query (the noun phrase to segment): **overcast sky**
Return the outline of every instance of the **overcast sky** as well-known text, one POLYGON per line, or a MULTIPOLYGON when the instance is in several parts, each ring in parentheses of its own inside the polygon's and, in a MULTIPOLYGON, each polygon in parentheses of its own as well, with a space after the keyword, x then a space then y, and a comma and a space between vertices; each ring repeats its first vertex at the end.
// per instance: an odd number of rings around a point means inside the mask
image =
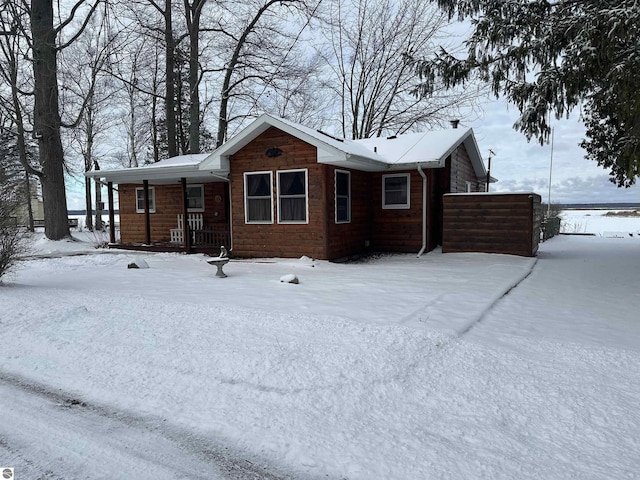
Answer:
MULTIPOLYGON (((551 157, 551 145, 542 146, 534 140, 527 142, 525 136, 512 128, 518 116, 518 110, 500 99, 486 104, 484 108, 485 113, 483 118, 463 125, 472 127, 485 163, 491 148, 495 153, 491 165, 491 175, 499 180, 490 186, 492 191, 533 191, 541 195, 546 204, 549 196, 549 177, 551 157)), ((574 111, 570 119, 553 120, 554 132, 553 163, 551 173, 551 203, 561 203, 640 202, 640 186, 636 185, 628 189, 618 187, 609 181, 608 170, 598 167, 596 163, 585 159, 585 151, 578 146, 584 135, 584 128, 579 119, 579 115, 574 111)))

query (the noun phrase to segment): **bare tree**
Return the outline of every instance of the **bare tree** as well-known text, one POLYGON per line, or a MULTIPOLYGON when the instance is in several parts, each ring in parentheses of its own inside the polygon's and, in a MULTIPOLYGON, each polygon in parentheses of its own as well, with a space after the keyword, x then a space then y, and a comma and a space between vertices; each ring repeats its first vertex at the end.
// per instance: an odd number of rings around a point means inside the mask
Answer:
POLYGON ((171 0, 165 0, 164 2, 153 0, 148 0, 149 5, 151 5, 162 18, 163 24, 161 28, 156 26, 151 28, 158 33, 162 33, 164 40, 165 72, 165 126, 167 134, 167 140, 168 156, 171 157, 178 155, 178 147, 176 137, 177 122, 176 119, 175 86, 175 50, 178 43, 174 35, 173 8, 171 0))
POLYGON ((229 114, 231 98, 243 95, 242 87, 257 81, 268 85, 283 64, 279 60, 291 47, 296 38, 289 38, 289 48, 277 39, 287 39, 280 25, 291 13, 291 9, 303 9, 307 6, 303 0, 260 0, 253 9, 245 9, 245 15, 235 19, 240 21, 238 30, 238 23, 218 21, 217 31, 227 40, 223 44, 230 49, 222 70, 223 76, 220 92, 220 103, 216 146, 220 145, 225 141, 229 124, 235 118, 229 114), (280 11, 276 13, 276 7, 280 7, 280 11))
POLYGON ((24 35, 23 23, 28 14, 21 4, 11 3, 0 15, 0 23, 3 33, 0 37, 0 79, 8 88, 8 92, 3 91, 0 107, 4 114, 3 119, 10 121, 10 128, 15 134, 17 157, 24 170, 23 195, 23 202, 27 205, 28 219, 28 227, 32 232, 34 229, 33 214, 31 202, 32 184, 31 176, 40 176, 40 171, 35 168, 29 159, 28 144, 26 137, 25 116, 27 105, 24 100, 29 100, 33 95, 32 77, 21 66, 17 59, 26 57, 29 49, 28 39, 24 35))
MULTIPOLYGON (((143 2, 136 2, 127 6, 140 28, 139 33, 145 36, 150 45, 159 54, 154 58, 164 58, 164 78, 160 78, 156 72, 153 76, 154 84, 152 88, 135 85, 129 82, 129 87, 146 89, 146 95, 150 94, 152 109, 151 113, 155 120, 152 124, 155 149, 154 160, 159 160, 162 155, 161 146, 166 147, 166 154, 170 157, 183 153, 197 153, 200 149, 201 113, 200 86, 202 79, 202 71, 200 63, 200 23, 206 0, 182 0, 178 18, 184 18, 184 24, 175 20, 177 5, 168 0, 163 3, 156 0, 147 0, 143 2), (151 7, 155 14, 159 14, 161 19, 159 23, 149 19, 149 15, 143 14, 145 4, 151 7), (157 105, 159 100, 164 101, 164 117, 158 115, 157 105), (164 87, 164 92, 160 91, 161 83, 164 87)), ((135 67, 143 66, 145 62, 137 62, 135 67)), ((140 74, 134 76, 138 82, 140 74)), ((121 80, 127 75, 121 75, 121 80)))
POLYGON ((443 39, 444 30, 447 25, 447 17, 428 2, 421 0, 333 0, 329 5, 324 31, 327 44, 321 51, 328 68, 326 86, 340 102, 337 108, 343 136, 356 139, 404 132, 440 124, 446 119, 459 118, 463 111, 472 111, 480 92, 469 87, 448 92, 445 88, 435 88, 431 95, 418 98, 413 93, 417 84, 413 69, 405 60, 406 55, 428 56, 443 39))
POLYGON ((293 52, 292 61, 279 70, 284 74, 275 76, 271 80, 263 95, 256 101, 256 105, 260 110, 315 128, 325 128, 325 109, 328 97, 323 88, 322 78, 323 60, 317 55, 308 55, 301 49, 293 52))
POLYGON ((190 153, 200 153, 200 102, 199 89, 201 79, 199 58, 200 52, 199 48, 200 30, 200 25, 202 13, 206 0, 183 0, 184 2, 186 25, 189 38, 189 72, 188 76, 189 80, 189 149, 190 153))
MULTIPOLYGON (((61 75, 64 80, 64 86, 61 97, 62 104, 67 108, 74 105, 83 107, 79 122, 70 132, 71 147, 83 157, 83 173, 99 168, 99 158, 100 154, 99 143, 101 139, 106 140, 111 125, 115 122, 111 102, 115 96, 116 90, 113 79, 107 72, 110 68, 112 49, 117 48, 116 41, 117 36, 112 33, 109 23, 109 17, 106 10, 100 15, 94 15, 87 26, 86 35, 77 40, 61 57, 61 75)), ((91 230, 95 228, 92 217, 92 179, 84 177, 85 188, 86 226, 91 230)), ((101 203, 101 185, 95 180, 95 203, 96 209, 95 230, 102 230, 101 203)))
MULTIPOLYGON (((54 25, 53 0, 32 0, 29 9, 32 41, 34 82, 35 91, 34 118, 34 135, 38 142, 42 169, 40 177, 41 181, 45 214, 45 234, 49 239, 56 240, 70 236, 67 218, 67 207, 64 174, 64 155, 61 138, 61 129, 63 125, 60 114, 58 76, 58 54, 81 36, 91 17, 99 5, 101 0, 94 0, 93 5, 84 0, 80 0, 73 3, 65 19, 60 18, 58 24, 54 25), (74 24, 76 15, 84 14, 84 19, 72 34, 62 39, 62 31, 74 24)), ((73 126, 79 119, 66 125, 73 126)))
POLYGON ((148 54, 149 50, 157 47, 157 43, 153 43, 143 36, 132 37, 127 42, 126 48, 121 49, 121 59, 115 67, 115 76, 121 87, 119 91, 119 100, 122 104, 119 115, 120 123, 126 141, 125 152, 119 153, 123 160, 122 165, 128 167, 138 167, 144 162, 143 151, 152 144, 155 118, 153 105, 157 103, 159 97, 158 56, 148 54), (147 94, 144 89, 155 90, 155 94, 147 94), (150 87, 146 84, 150 78, 150 87))

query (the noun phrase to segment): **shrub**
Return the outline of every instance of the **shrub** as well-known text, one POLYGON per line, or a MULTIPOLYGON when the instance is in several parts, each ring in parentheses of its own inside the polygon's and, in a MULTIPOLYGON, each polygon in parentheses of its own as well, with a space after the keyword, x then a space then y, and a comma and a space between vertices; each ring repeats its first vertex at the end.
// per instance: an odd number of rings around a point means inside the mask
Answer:
POLYGON ((13 214, 15 213, 16 205, 5 198, 0 198, 0 283, 2 278, 15 264, 18 259, 19 255, 26 251, 25 241, 26 233, 24 229, 17 226, 16 218, 13 214))

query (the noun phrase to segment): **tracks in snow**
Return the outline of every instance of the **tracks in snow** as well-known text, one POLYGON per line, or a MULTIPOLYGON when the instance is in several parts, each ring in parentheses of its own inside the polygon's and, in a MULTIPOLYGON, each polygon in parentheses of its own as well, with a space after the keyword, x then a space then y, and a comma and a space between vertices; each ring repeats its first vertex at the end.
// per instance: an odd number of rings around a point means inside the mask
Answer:
POLYGON ((14 467, 17 478, 63 479, 128 478, 156 480, 160 478, 200 479, 275 480, 295 478, 290 474, 282 472, 247 454, 243 454, 215 439, 198 436, 157 419, 143 418, 91 404, 57 390, 0 371, 0 457, 4 466, 14 467))

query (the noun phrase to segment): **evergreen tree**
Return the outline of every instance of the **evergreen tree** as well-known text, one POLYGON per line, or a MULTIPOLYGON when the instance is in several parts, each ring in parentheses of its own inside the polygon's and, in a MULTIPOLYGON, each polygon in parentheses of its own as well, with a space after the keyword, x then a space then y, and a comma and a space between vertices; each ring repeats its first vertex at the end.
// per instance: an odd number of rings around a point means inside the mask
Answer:
POLYGON ((463 84, 477 74, 490 84, 496 96, 503 95, 519 108, 521 116, 514 126, 530 139, 534 137, 544 144, 550 135, 549 113, 561 118, 577 107, 582 109, 587 138, 582 142, 587 158, 610 170, 610 180, 620 186, 630 187, 640 175, 640 112, 639 107, 640 78, 637 74, 640 69, 640 10, 635 0, 559 0, 552 2, 545 0, 436 0, 451 16, 471 20, 474 29, 467 43, 467 58, 459 59, 442 49, 434 60, 412 59, 423 82, 417 92, 427 94, 437 80, 441 79, 450 86, 463 84))

